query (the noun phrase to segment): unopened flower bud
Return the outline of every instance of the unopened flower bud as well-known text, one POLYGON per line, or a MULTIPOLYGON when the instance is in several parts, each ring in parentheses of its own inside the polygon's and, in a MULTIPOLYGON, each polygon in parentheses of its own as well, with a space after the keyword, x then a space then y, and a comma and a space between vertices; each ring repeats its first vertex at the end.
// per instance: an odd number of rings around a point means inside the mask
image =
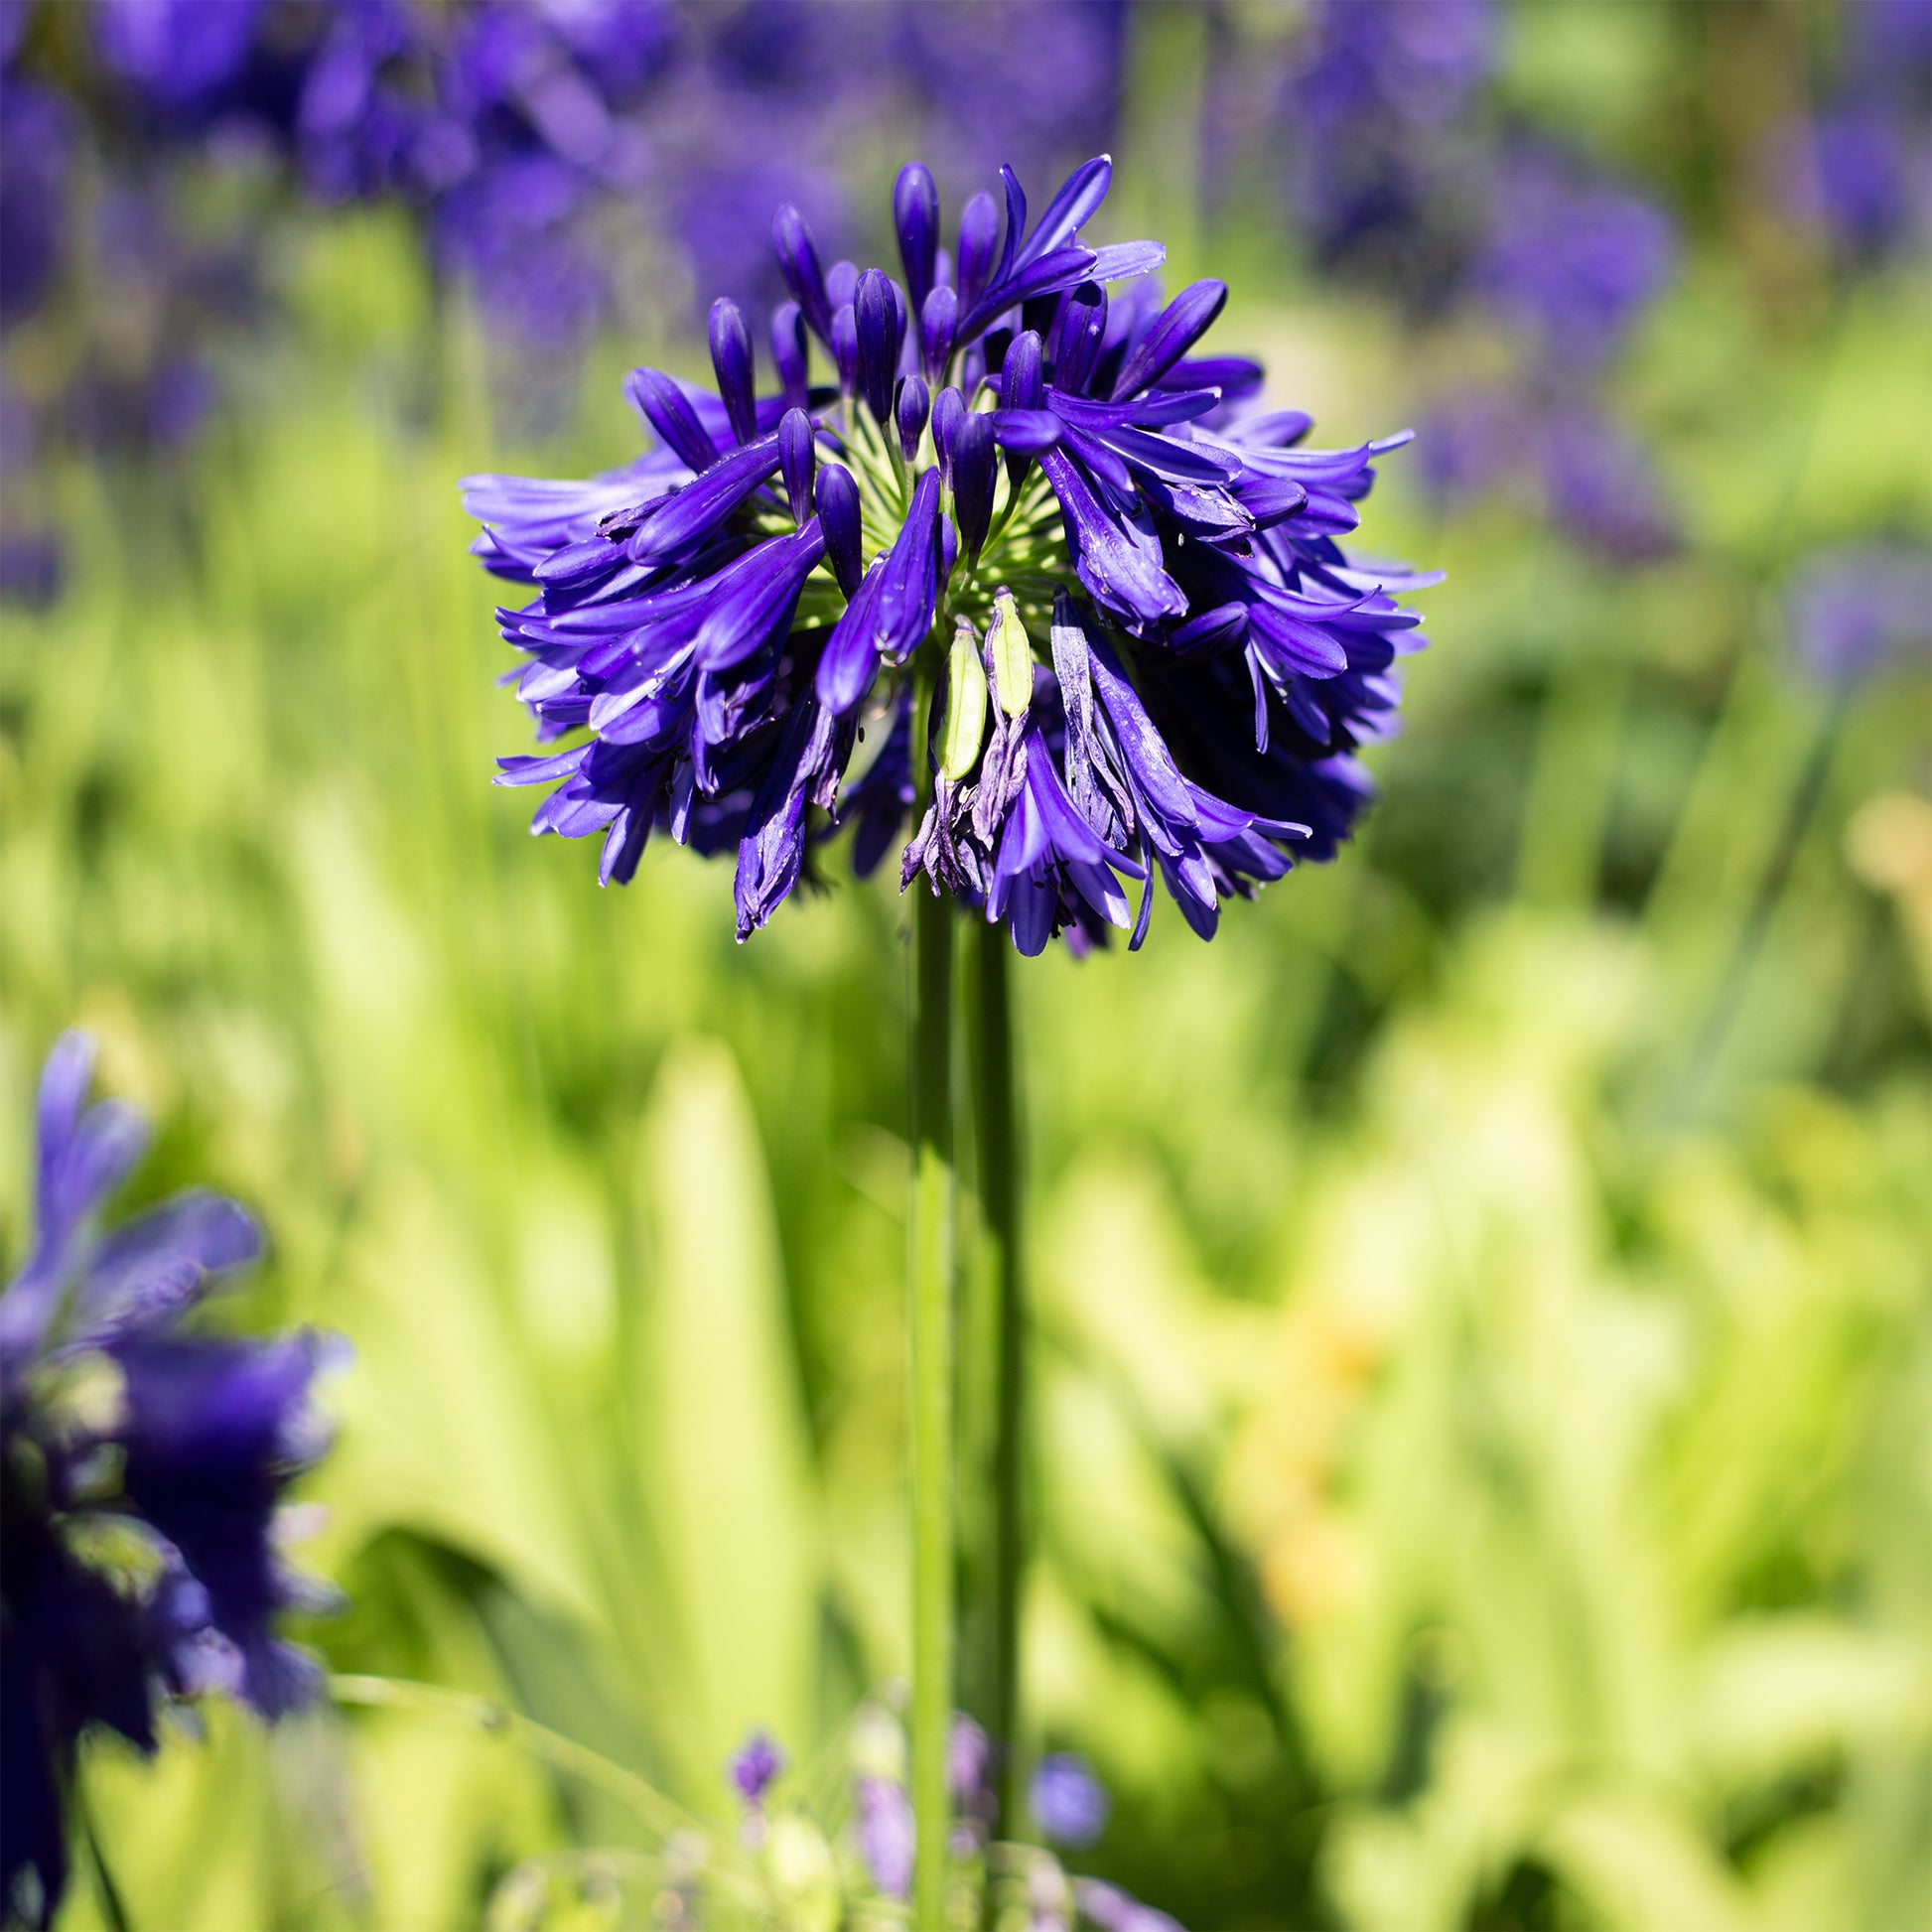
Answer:
POLYGON ((948 661, 945 712, 938 769, 942 777, 956 783, 968 776, 978 760, 984 741, 988 706, 986 678, 980 662, 977 633, 970 621, 958 619, 948 661))
POLYGON ((1031 642, 1011 592, 1003 585, 995 592, 994 615, 986 639, 987 655, 1000 704, 1008 717, 1018 720, 1029 711, 1034 681, 1034 660, 1031 642))

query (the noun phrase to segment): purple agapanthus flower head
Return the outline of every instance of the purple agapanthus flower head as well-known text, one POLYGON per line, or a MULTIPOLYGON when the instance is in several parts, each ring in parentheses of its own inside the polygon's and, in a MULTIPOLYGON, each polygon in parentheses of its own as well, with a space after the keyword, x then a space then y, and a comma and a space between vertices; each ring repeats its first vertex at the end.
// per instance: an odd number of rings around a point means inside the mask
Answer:
POLYGON ((1815 553, 1799 567, 1786 594, 1787 619, 1801 660, 1815 679, 1837 690, 1849 690, 1882 669, 1903 646, 1932 646, 1932 550, 1897 544, 1838 547, 1815 553))
POLYGON ((318 1683, 315 1665, 276 1633, 278 1614, 321 1598, 281 1558, 276 1519, 287 1485, 326 1446, 308 1395, 331 1344, 310 1331, 249 1339, 199 1332, 186 1319, 214 1283, 260 1253, 259 1229, 233 1201, 188 1191, 110 1232, 98 1227, 99 1209, 139 1161, 147 1136, 138 1114, 114 1102, 85 1106, 94 1053, 84 1035, 66 1035, 51 1053, 40 1085, 34 1245, 0 1300, 0 1908, 8 1923, 45 1926, 58 1907, 67 1876, 65 1802, 81 1731, 100 1725, 150 1752, 165 1698, 223 1691, 273 1718, 305 1700, 318 1683))
POLYGON ((1031 1806, 1037 1824, 1048 1839, 1076 1850, 1092 1845, 1102 1834, 1112 1810, 1107 1791, 1085 1759, 1076 1752, 1047 1753, 1037 1765, 1030 1791, 1031 1806))
POLYGON ((785 301, 760 337, 728 298, 710 310, 713 389, 644 367, 627 386, 654 443, 627 468, 582 483, 483 475, 464 484, 485 568, 523 591, 497 618, 524 666, 511 677, 546 750, 503 760, 499 783, 549 785, 532 829, 603 838, 602 880, 627 882, 653 832, 708 852, 736 849, 738 936, 749 936, 808 875, 815 843, 850 817, 862 873, 901 839, 901 886, 920 877, 1035 953, 1057 934, 1078 950, 1118 929, 1145 936, 1157 872, 1196 932, 1213 933, 1221 903, 1287 872, 1296 854, 1329 857, 1370 791, 1353 752, 1393 732, 1400 690, 1396 661, 1424 642, 1399 596, 1435 580, 1346 552, 1379 458, 1407 437, 1308 451, 1309 417, 1265 406, 1259 364, 1196 352, 1227 295, 1209 280, 1163 300, 1158 243, 1082 240, 1112 178, 1104 156, 1079 167, 1036 213, 1011 168, 946 225, 933 176, 909 163, 893 195, 899 272, 826 259, 801 211, 781 206, 771 231, 785 301))

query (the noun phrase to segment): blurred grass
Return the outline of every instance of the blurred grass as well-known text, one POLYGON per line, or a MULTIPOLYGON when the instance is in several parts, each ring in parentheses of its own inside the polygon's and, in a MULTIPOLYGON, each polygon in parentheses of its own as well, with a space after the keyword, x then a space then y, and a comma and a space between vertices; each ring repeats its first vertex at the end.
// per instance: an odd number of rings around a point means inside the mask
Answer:
MULTIPOLYGON (((1629 379, 1685 510, 1684 554, 1644 574, 1610 574, 1505 508, 1437 526, 1391 464, 1375 543, 1446 564, 1403 743, 1373 756, 1388 795, 1340 866, 1300 872, 1199 947, 1165 904, 1142 956, 1043 961, 1021 976, 1040 1328, 1028 1700, 1035 1737, 1090 1750, 1117 1791, 1116 1824, 1091 1861, 1194 1924, 1904 1930, 1932 1898, 1932 1314, 1925 979, 1900 924, 1925 919, 1923 665, 1856 702, 1763 947, 1735 985, 1736 940, 1826 709, 1793 669, 1774 589, 1805 543, 1930 523, 1922 278, 1907 275, 1807 320, 1765 316, 1721 262, 1669 298, 1629 379)), ((539 453, 502 447, 471 319, 431 304, 402 223, 370 215, 303 238, 293 340, 182 478, 68 471, 73 590, 46 617, 6 616, 0 666, 0 1197, 18 1251, 32 1070, 62 1025, 101 1035, 104 1080, 163 1124, 145 1191, 206 1179, 263 1212, 274 1254, 227 1319, 320 1321, 356 1341, 310 1561, 351 1599, 309 1633, 338 1668, 411 1676, 497 1697, 712 1809, 724 1753, 762 1720, 836 1792, 840 1730, 860 1697, 904 1670, 899 912, 883 883, 807 898, 747 949, 730 943, 729 870, 655 851, 630 890, 599 895, 587 851, 527 838, 525 802, 487 787, 491 756, 522 740, 452 480, 482 466, 583 470, 629 454, 611 372, 666 345, 612 345, 578 428, 539 453)), ((527 1854, 644 1843, 623 1810, 493 1740, 387 1712, 312 1718, 267 1737, 219 1713, 148 1772, 101 1744, 85 1772, 116 1873, 149 1927, 468 1926, 497 1878, 527 1854)), ((1339 443, 1389 426, 1426 374, 1389 322, 1278 278, 1240 295, 1223 325, 1339 443)), ((648 1861, 620 1867, 640 1910, 655 1883, 648 1861)))

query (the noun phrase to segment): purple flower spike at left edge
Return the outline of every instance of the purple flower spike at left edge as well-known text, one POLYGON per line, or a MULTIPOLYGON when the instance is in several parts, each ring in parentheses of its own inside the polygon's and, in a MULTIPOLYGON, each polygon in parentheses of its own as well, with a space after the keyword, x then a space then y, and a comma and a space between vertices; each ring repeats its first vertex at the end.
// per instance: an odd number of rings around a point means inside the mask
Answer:
POLYGON ((98 1213, 138 1161, 147 1139, 140 1117, 115 1101, 86 1106, 94 1049, 84 1035, 65 1035, 49 1055, 39 1092, 35 1241, 0 1301, 0 1910, 9 1922, 43 1928, 58 1912, 68 1876, 65 1805, 81 1733, 97 1725, 152 1753, 164 1700, 222 1691, 273 1719, 308 1699, 319 1683, 315 1663, 275 1634, 283 1610, 321 1607, 328 1594, 284 1566, 276 1521, 287 1485, 325 1451, 328 1435, 309 1404, 310 1387, 337 1345, 309 1330, 255 1339, 191 1332, 182 1320, 226 1274, 260 1254, 260 1231, 237 1204, 193 1190, 109 1231, 98 1213))
MULTIPOLYGON (((1102 156, 1079 167, 1035 212, 1014 171, 962 203, 949 254, 932 175, 910 163, 894 186, 895 267, 822 260, 803 217, 787 204, 770 230, 789 300, 773 319, 767 394, 737 306, 716 303, 709 331, 715 393, 644 367, 627 392, 656 442, 624 469, 581 483, 481 476, 465 483, 481 562, 516 592, 495 614, 539 749, 500 760, 499 783, 546 787, 531 829, 601 839, 600 880, 627 883, 654 831, 708 855, 734 853, 739 936, 758 930, 807 876, 810 850, 850 821, 855 870, 868 875, 897 841, 902 885, 919 876, 1033 954, 1058 935, 1074 950, 1148 933, 1157 877, 1195 934, 1212 936, 1227 901, 1336 852, 1374 792, 1357 753, 1396 734, 1403 660, 1426 643, 1408 599, 1436 577, 1350 554, 1379 461, 1408 435, 1310 449, 1308 415, 1266 404, 1258 364, 1201 348, 1228 296, 1207 278, 1163 301, 1155 242, 1089 247, 1080 234, 1107 195, 1113 164, 1102 156)), ((1590 448, 1550 450, 1550 489, 1608 553, 1634 555, 1649 542, 1641 484, 1590 448)), ((1589 254, 1578 274, 1617 300, 1616 263, 1589 254)))
POLYGON ((728 1771, 733 1787, 747 1806, 756 1807, 760 1805, 768 1788, 783 1771, 788 1761, 785 1753, 767 1731, 759 1729, 753 1732, 729 1762, 728 1771))
POLYGON ((1112 1809, 1106 1790, 1083 1757, 1074 1752, 1055 1752, 1041 1758, 1029 1793, 1034 1814, 1046 1838, 1075 1850, 1085 1849, 1101 1837, 1112 1809))

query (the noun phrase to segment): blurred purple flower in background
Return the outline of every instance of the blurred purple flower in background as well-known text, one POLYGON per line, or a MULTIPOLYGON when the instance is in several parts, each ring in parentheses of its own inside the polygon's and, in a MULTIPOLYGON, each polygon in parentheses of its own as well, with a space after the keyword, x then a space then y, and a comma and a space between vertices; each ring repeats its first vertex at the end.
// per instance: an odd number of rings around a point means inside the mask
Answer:
POLYGON ((1644 441, 1629 424, 1614 419, 1600 399, 1607 370, 1674 274, 1677 251, 1672 223, 1658 207, 1548 143, 1518 143, 1498 158, 1482 242, 1468 265, 1466 293, 1513 332, 1522 348, 1509 378, 1460 390, 1425 419, 1424 486, 1444 506, 1510 491, 1541 508, 1549 522, 1585 550, 1617 565, 1669 555, 1676 537, 1668 502, 1644 441))
POLYGON ((928 0, 880 10, 890 23, 884 44, 894 67, 904 74, 929 134, 928 148, 941 175, 987 176, 1004 161, 1025 179, 1062 172, 1081 156, 1110 148, 1118 129, 1125 75, 1128 8, 1123 0, 928 0), (1000 77, 998 86, 962 90, 958 77, 988 61, 990 49, 1000 77))
POLYGON ((1140 1902, 1118 1886, 1099 1880, 1079 1878, 1072 1885, 1079 1914, 1099 1932, 1182 1932, 1177 1922, 1168 1914, 1140 1902))
POLYGON ((1821 227, 1844 262, 1869 265, 1907 248, 1923 252, 1932 236, 1932 0, 1862 0, 1842 10, 1843 39, 1836 81, 1822 107, 1784 132, 1774 171, 1786 205, 1800 218, 1821 227))
POLYGON ((0 330, 11 326, 38 308, 59 269, 66 219, 66 191, 74 121, 68 103, 42 86, 19 76, 9 64, 0 69, 0 330))
POLYGON ((200 105, 233 80, 246 65, 264 0, 95 0, 93 19, 96 44, 107 67, 157 104, 167 108, 190 109, 200 105))
POLYGON ((910 1801, 897 1781, 867 1775, 856 1780, 854 1831, 860 1854, 877 1889, 890 1898, 902 1899, 908 1895, 912 1879, 914 1853, 914 1822, 910 1801))
POLYGON ((1612 563, 1635 563, 1668 555, 1676 545, 1675 529, 1650 453, 1636 435, 1586 401, 1554 411, 1538 430, 1545 510, 1553 523, 1584 548, 1612 563))
POLYGON ((1282 88, 1279 129, 1290 158, 1290 181, 1303 231, 1319 262, 1354 266, 1386 281, 1411 302, 1427 305, 1442 299, 1455 278, 1474 202, 1479 153, 1470 113, 1496 59, 1497 23, 1491 0, 1320 0, 1282 88))
POLYGON ((753 1733, 730 1761, 728 1773, 734 1788, 749 1807, 760 1806, 766 1791, 784 1769, 787 1761, 785 1754, 768 1732, 760 1729, 753 1733))
POLYGON ((1786 592, 1786 618, 1802 663, 1817 680, 1833 689, 1848 690, 1882 670, 1903 646, 1932 646, 1932 550, 1895 544, 1839 547, 1812 554, 1796 570, 1786 592))
POLYGON ((1674 247, 1671 223, 1663 211, 1639 197, 1593 177, 1575 160, 1540 144, 1515 148, 1505 157, 1491 193, 1488 236, 1476 270, 1477 289, 1501 318, 1525 334, 1545 367, 1590 369, 1620 348, 1636 321, 1660 294, 1673 269, 1674 247))
POLYGON ((1031 1785, 1030 1800, 1034 1817, 1047 1838, 1076 1850, 1094 1844, 1104 1831, 1112 1808, 1106 1790, 1083 1757, 1074 1752, 1055 1752, 1041 1758, 1031 1785))
POLYGON ((279 1613, 325 1600, 282 1562, 276 1524, 285 1488, 327 1446, 308 1393, 333 1344, 309 1330, 251 1340, 191 1331, 183 1320, 220 1277, 260 1254, 259 1230, 234 1202, 188 1191, 104 1235, 97 1212, 139 1162, 148 1134, 138 1114, 114 1101, 86 1108, 94 1051, 84 1035, 66 1035, 50 1053, 39 1092, 35 1242, 0 1304, 0 1912, 31 1927, 50 1922, 67 1877, 66 1799, 82 1730, 99 1725, 152 1753, 162 1699, 221 1691, 274 1718, 309 1698, 319 1681, 315 1664, 275 1634, 279 1613))

